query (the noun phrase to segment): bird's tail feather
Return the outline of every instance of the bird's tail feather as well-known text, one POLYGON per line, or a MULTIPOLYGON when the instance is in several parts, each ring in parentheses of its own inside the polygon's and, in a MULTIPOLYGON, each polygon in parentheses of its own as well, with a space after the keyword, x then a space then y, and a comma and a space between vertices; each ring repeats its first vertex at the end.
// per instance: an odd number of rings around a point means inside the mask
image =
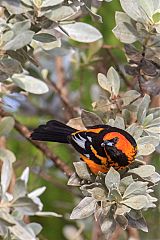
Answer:
POLYGON ((32 140, 47 141, 56 142, 65 143, 69 143, 68 140, 68 136, 72 134, 73 132, 77 131, 77 130, 68 126, 67 125, 55 120, 50 120, 50 121, 45 124, 46 125, 41 125, 32 132, 31 137, 32 140))

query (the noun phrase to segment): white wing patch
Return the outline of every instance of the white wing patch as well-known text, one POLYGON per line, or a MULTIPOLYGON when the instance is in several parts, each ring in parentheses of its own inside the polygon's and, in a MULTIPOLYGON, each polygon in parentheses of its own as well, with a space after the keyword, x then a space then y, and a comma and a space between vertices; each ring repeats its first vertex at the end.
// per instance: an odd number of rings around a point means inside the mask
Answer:
POLYGON ((73 136, 73 138, 72 138, 76 143, 78 145, 82 148, 85 149, 85 144, 87 140, 79 135, 77 133, 78 137, 77 136, 73 136))

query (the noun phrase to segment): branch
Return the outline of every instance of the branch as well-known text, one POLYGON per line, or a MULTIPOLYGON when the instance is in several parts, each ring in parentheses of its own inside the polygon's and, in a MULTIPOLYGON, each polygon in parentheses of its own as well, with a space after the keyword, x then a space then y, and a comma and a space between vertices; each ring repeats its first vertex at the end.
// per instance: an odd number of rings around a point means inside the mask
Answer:
POLYGON ((61 159, 51 152, 51 151, 45 143, 43 143, 36 141, 31 140, 30 137, 31 132, 29 130, 26 126, 22 124, 14 118, 11 114, 7 113, 0 108, 0 116, 4 117, 5 116, 9 116, 13 117, 15 120, 15 126, 14 126, 17 131, 24 137, 33 145, 38 149, 48 158, 52 160, 57 168, 58 168, 69 177, 72 175, 72 171, 61 159))

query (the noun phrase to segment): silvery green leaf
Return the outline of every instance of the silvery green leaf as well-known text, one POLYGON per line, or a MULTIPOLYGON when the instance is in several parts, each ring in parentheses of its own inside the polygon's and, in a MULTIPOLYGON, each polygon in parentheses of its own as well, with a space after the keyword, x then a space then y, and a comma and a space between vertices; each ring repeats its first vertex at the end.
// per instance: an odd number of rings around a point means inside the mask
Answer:
POLYGON ((126 92, 125 92, 122 98, 123 99, 123 103, 125 107, 126 106, 128 105, 139 97, 140 97, 140 93, 135 90, 130 90, 126 92))
POLYGON ((150 115, 147 115, 142 123, 143 126, 146 126, 150 124, 151 122, 152 124, 153 118, 153 114, 148 114, 150 115))
POLYGON ((148 200, 146 196, 142 195, 137 195, 139 196, 134 196, 125 200, 121 201, 121 204, 123 204, 133 209, 138 210, 145 208, 146 205, 148 205, 148 200))
POLYGON ((131 218, 127 213, 126 216, 127 220, 128 218, 128 225, 134 228, 140 229, 141 230, 145 232, 148 232, 148 228, 145 220, 142 216, 141 218, 134 220, 136 219, 131 218))
POLYGON ((35 34, 33 37, 34 40, 44 43, 48 43, 56 41, 58 39, 56 37, 48 33, 42 32, 35 34))
POLYGON ((13 118, 9 116, 5 117, 3 117, 0 121, 0 136, 7 136, 13 128, 15 123, 14 118, 13 118))
POLYGON ((47 84, 42 81, 34 77, 26 75, 18 74, 14 74, 12 78, 13 82, 18 86, 24 90, 31 93, 38 94, 43 94, 47 92, 48 92, 48 89, 49 91, 47 84))
POLYGON ((104 74, 100 73, 98 73, 98 82, 101 88, 105 89, 106 90, 111 93, 111 87, 112 85, 111 86, 112 82, 110 80, 112 79, 107 79, 107 78, 104 74))
POLYGON ((157 107, 153 108, 149 108, 148 110, 148 114, 153 114, 153 117, 154 119, 159 117, 160 115, 160 107, 157 107))
POLYGON ((31 25, 31 23, 30 19, 28 19, 23 21, 17 22, 14 24, 12 29, 16 35, 20 34, 25 31, 29 29, 30 29, 31 25))
POLYGON ((128 172, 137 174, 138 175, 143 178, 148 177, 155 173, 155 167, 151 165, 145 165, 141 166, 137 168, 129 170, 128 172))
POLYGON ((120 12, 116 12, 115 16, 116 22, 116 27, 112 30, 115 36, 122 42, 130 44, 138 40, 138 33, 132 24, 132 22, 128 15, 126 13, 120 12))
MULTIPOLYGON (((9 186, 12 176, 13 169, 12 168, 12 160, 11 158, 7 158, 4 160, 3 161, 1 172, 1 182, 2 194, 6 194, 5 193, 7 190, 9 186)), ((0 151, 0 160, 1 158, 1 149, 0 151)))
POLYGON ((113 119, 109 119, 109 122, 108 120, 107 125, 114 126, 114 124, 115 120, 113 119))
POLYGON ((150 143, 145 143, 147 144, 139 145, 138 146, 138 155, 146 156, 149 155, 155 151, 155 146, 154 145, 150 143))
POLYGON ((33 223, 30 223, 26 225, 25 224, 25 229, 30 232, 33 236, 37 236, 42 230, 42 226, 40 224, 32 222, 33 223))
POLYGON ((116 227, 116 222, 113 216, 113 213, 111 212, 111 208, 107 215, 105 215, 101 214, 99 217, 99 223, 102 231, 105 235, 105 239, 108 240, 109 240, 113 232, 115 231, 116 227))
MULTIPOLYGON (((61 25, 61 27, 70 37, 72 39, 76 41, 87 43, 93 42, 98 40, 102 38, 102 34, 94 27, 86 23, 78 22, 71 24, 61 25)), ((56 29, 59 31, 60 31, 58 28, 56 29)), ((63 33, 62 31, 61 29, 61 31, 63 33)))
POLYGON ((20 198, 13 202, 12 207, 16 210, 24 214, 25 215, 34 215, 37 211, 38 213, 39 209, 38 205, 33 202, 33 200, 27 197, 23 197, 21 198, 20 198))
POLYGON ((69 179, 67 185, 72 186, 80 186, 81 184, 80 185, 80 180, 76 175, 74 172, 73 174, 69 179))
MULTIPOLYGON (((120 0, 121 5, 123 9, 130 17, 136 21, 138 21, 143 23, 147 22, 146 23, 150 22, 149 16, 150 18, 152 15, 149 9, 151 8, 146 7, 145 1, 133 0, 120 0)), ((149 4, 146 5, 149 6, 149 4)), ((151 1, 150 2, 151 4, 151 1)))
POLYGON ((115 214, 116 215, 123 215, 131 211, 132 210, 128 207, 124 205, 118 204, 117 207, 115 214))
POLYGON ((121 193, 124 193, 127 187, 134 182, 133 177, 132 176, 129 176, 122 178, 120 182, 119 189, 121 193))
POLYGON ((3 50, 7 51, 8 50, 16 50, 22 48, 30 43, 32 40, 34 33, 33 31, 28 30, 24 32, 22 32, 17 35, 11 40, 4 45, 3 50))
POLYGON ((55 6, 64 2, 64 0, 53 0, 55 1, 47 0, 43 0, 42 3, 41 7, 44 7, 55 6))
POLYGON ((125 129, 125 125, 124 120, 122 117, 118 116, 117 115, 114 123, 115 128, 116 127, 124 130, 125 129))
POLYGON ((31 0, 21 0, 21 2, 29 6, 33 6, 33 1, 31 0))
POLYGON ((9 160, 13 163, 14 162, 16 161, 16 158, 13 152, 9 151, 11 150, 1 148, 0 151, 0 158, 3 162, 9 160))
MULTIPOLYGON (((157 125, 160 126, 160 117, 154 119, 152 118, 150 121, 150 123, 149 121, 147 125, 146 123, 147 128, 152 127, 157 125)), ((150 116, 151 115, 152 117, 153 115, 154 114, 150 114, 150 115, 147 115, 150 116)))
POLYGON ((146 210, 149 208, 154 208, 157 206, 153 203, 156 202, 159 200, 157 198, 150 196, 152 195, 146 194, 147 200, 148 198, 148 203, 145 207, 145 211, 146 210))
POLYGON ((125 230, 126 229, 128 225, 128 221, 126 217, 122 215, 117 215, 116 218, 116 220, 122 229, 125 230))
POLYGON ((142 218, 143 214, 142 216, 142 211, 140 210, 136 210, 132 209, 128 212, 127 216, 128 214, 132 219, 137 220, 141 218, 142 218))
POLYGON ((53 21, 61 21, 61 22, 65 20, 66 20, 72 16, 76 13, 72 7, 68 6, 60 6, 60 7, 47 11, 45 14, 46 17, 53 21))
POLYGON ((26 189, 26 185, 24 181, 20 179, 17 179, 14 187, 13 193, 13 197, 14 201, 17 199, 25 196, 27 192, 26 189))
POLYGON ((36 212, 35 214, 36 216, 49 217, 62 217, 62 215, 60 214, 58 214, 54 212, 46 212, 42 211, 44 212, 36 212))
POLYGON ((126 188, 126 189, 123 196, 123 199, 132 197, 136 195, 145 195, 147 191, 147 187, 148 183, 146 182, 137 181, 132 183, 126 188))
POLYGON ((20 177, 21 180, 25 182, 26 185, 28 183, 29 175, 29 167, 26 167, 22 173, 20 177))
POLYGON ((120 191, 116 188, 112 188, 111 190, 110 188, 108 195, 108 200, 111 202, 115 202, 113 201, 118 202, 119 202, 123 199, 122 198, 120 191))
POLYGON ((82 162, 73 162, 73 164, 75 168, 77 174, 81 179, 89 181, 91 180, 91 175, 88 170, 86 163, 82 162))
POLYGON ((160 134, 160 127, 148 127, 150 128, 146 128, 143 130, 149 133, 158 134, 160 134))
POLYGON ((102 201, 106 200, 106 193, 105 189, 104 189, 100 187, 95 187, 92 189, 88 189, 88 192, 91 193, 93 198, 97 201, 102 201))
POLYGON ((156 183, 160 181, 160 175, 156 172, 153 173, 153 174, 147 177, 143 177, 146 178, 144 179, 150 181, 154 183, 156 183))
POLYGON ((159 139, 156 137, 152 137, 154 136, 150 137, 152 136, 146 136, 139 138, 137 141, 137 145, 139 146, 140 145, 144 145, 149 143, 153 145, 154 145, 154 147, 158 146, 159 144, 159 139))
POLYGON ((141 125, 144 120, 146 116, 147 111, 149 106, 150 100, 150 96, 146 94, 142 99, 140 104, 138 108, 137 115, 138 124, 139 122, 141 125))
POLYGON ((19 14, 26 13, 28 11, 27 7, 23 6, 20 1, 21 0, 13 0, 15 1, 9 0, 1 0, 1 5, 7 9, 9 13, 14 14, 19 14))
POLYGON ((80 219, 88 217, 93 214, 96 208, 96 200, 92 197, 87 197, 83 198, 79 204, 74 208, 71 214, 70 219, 80 219))
POLYGON ((83 123, 85 127, 89 126, 100 125, 98 124, 103 124, 103 122, 100 117, 96 114, 95 113, 84 110, 82 110, 81 117, 83 123))
POLYGON ((118 189, 120 182, 120 175, 112 166, 106 175, 105 179, 105 183, 108 189, 110 189, 114 187, 117 187, 118 189))
POLYGON ((0 70, 4 73, 9 75, 7 76, 11 76, 15 73, 21 73, 22 71, 22 67, 20 63, 20 62, 15 59, 11 58, 3 57, 0 61, 0 70))
POLYGON ((120 84, 120 78, 116 70, 112 67, 110 67, 107 73, 107 78, 109 81, 110 83, 111 81, 111 89, 112 87, 111 91, 115 97, 116 96, 119 94, 120 84))
POLYGON ((142 135, 143 131, 143 128, 137 124, 135 123, 132 124, 125 130, 132 135, 135 139, 140 139, 138 138, 142 135))
POLYGON ((39 197, 42 193, 43 195, 43 193, 46 189, 46 187, 44 186, 39 188, 38 188, 34 190, 28 194, 28 197, 34 199, 35 197, 39 197))

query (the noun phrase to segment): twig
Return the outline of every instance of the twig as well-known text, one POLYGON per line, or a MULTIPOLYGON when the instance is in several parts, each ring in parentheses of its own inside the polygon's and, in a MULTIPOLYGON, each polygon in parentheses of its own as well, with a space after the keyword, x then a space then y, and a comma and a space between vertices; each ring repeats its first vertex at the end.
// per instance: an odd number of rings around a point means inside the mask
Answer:
POLYGON ((15 126, 14 126, 17 131, 30 142, 38 149, 48 158, 52 160, 57 168, 58 168, 65 174, 69 177, 72 175, 72 171, 61 159, 51 152, 51 151, 46 144, 31 140, 30 137, 31 132, 29 130, 26 126, 22 124, 14 118, 12 114, 7 113, 0 108, 0 116, 4 117, 5 116, 12 116, 15 120, 15 126))

